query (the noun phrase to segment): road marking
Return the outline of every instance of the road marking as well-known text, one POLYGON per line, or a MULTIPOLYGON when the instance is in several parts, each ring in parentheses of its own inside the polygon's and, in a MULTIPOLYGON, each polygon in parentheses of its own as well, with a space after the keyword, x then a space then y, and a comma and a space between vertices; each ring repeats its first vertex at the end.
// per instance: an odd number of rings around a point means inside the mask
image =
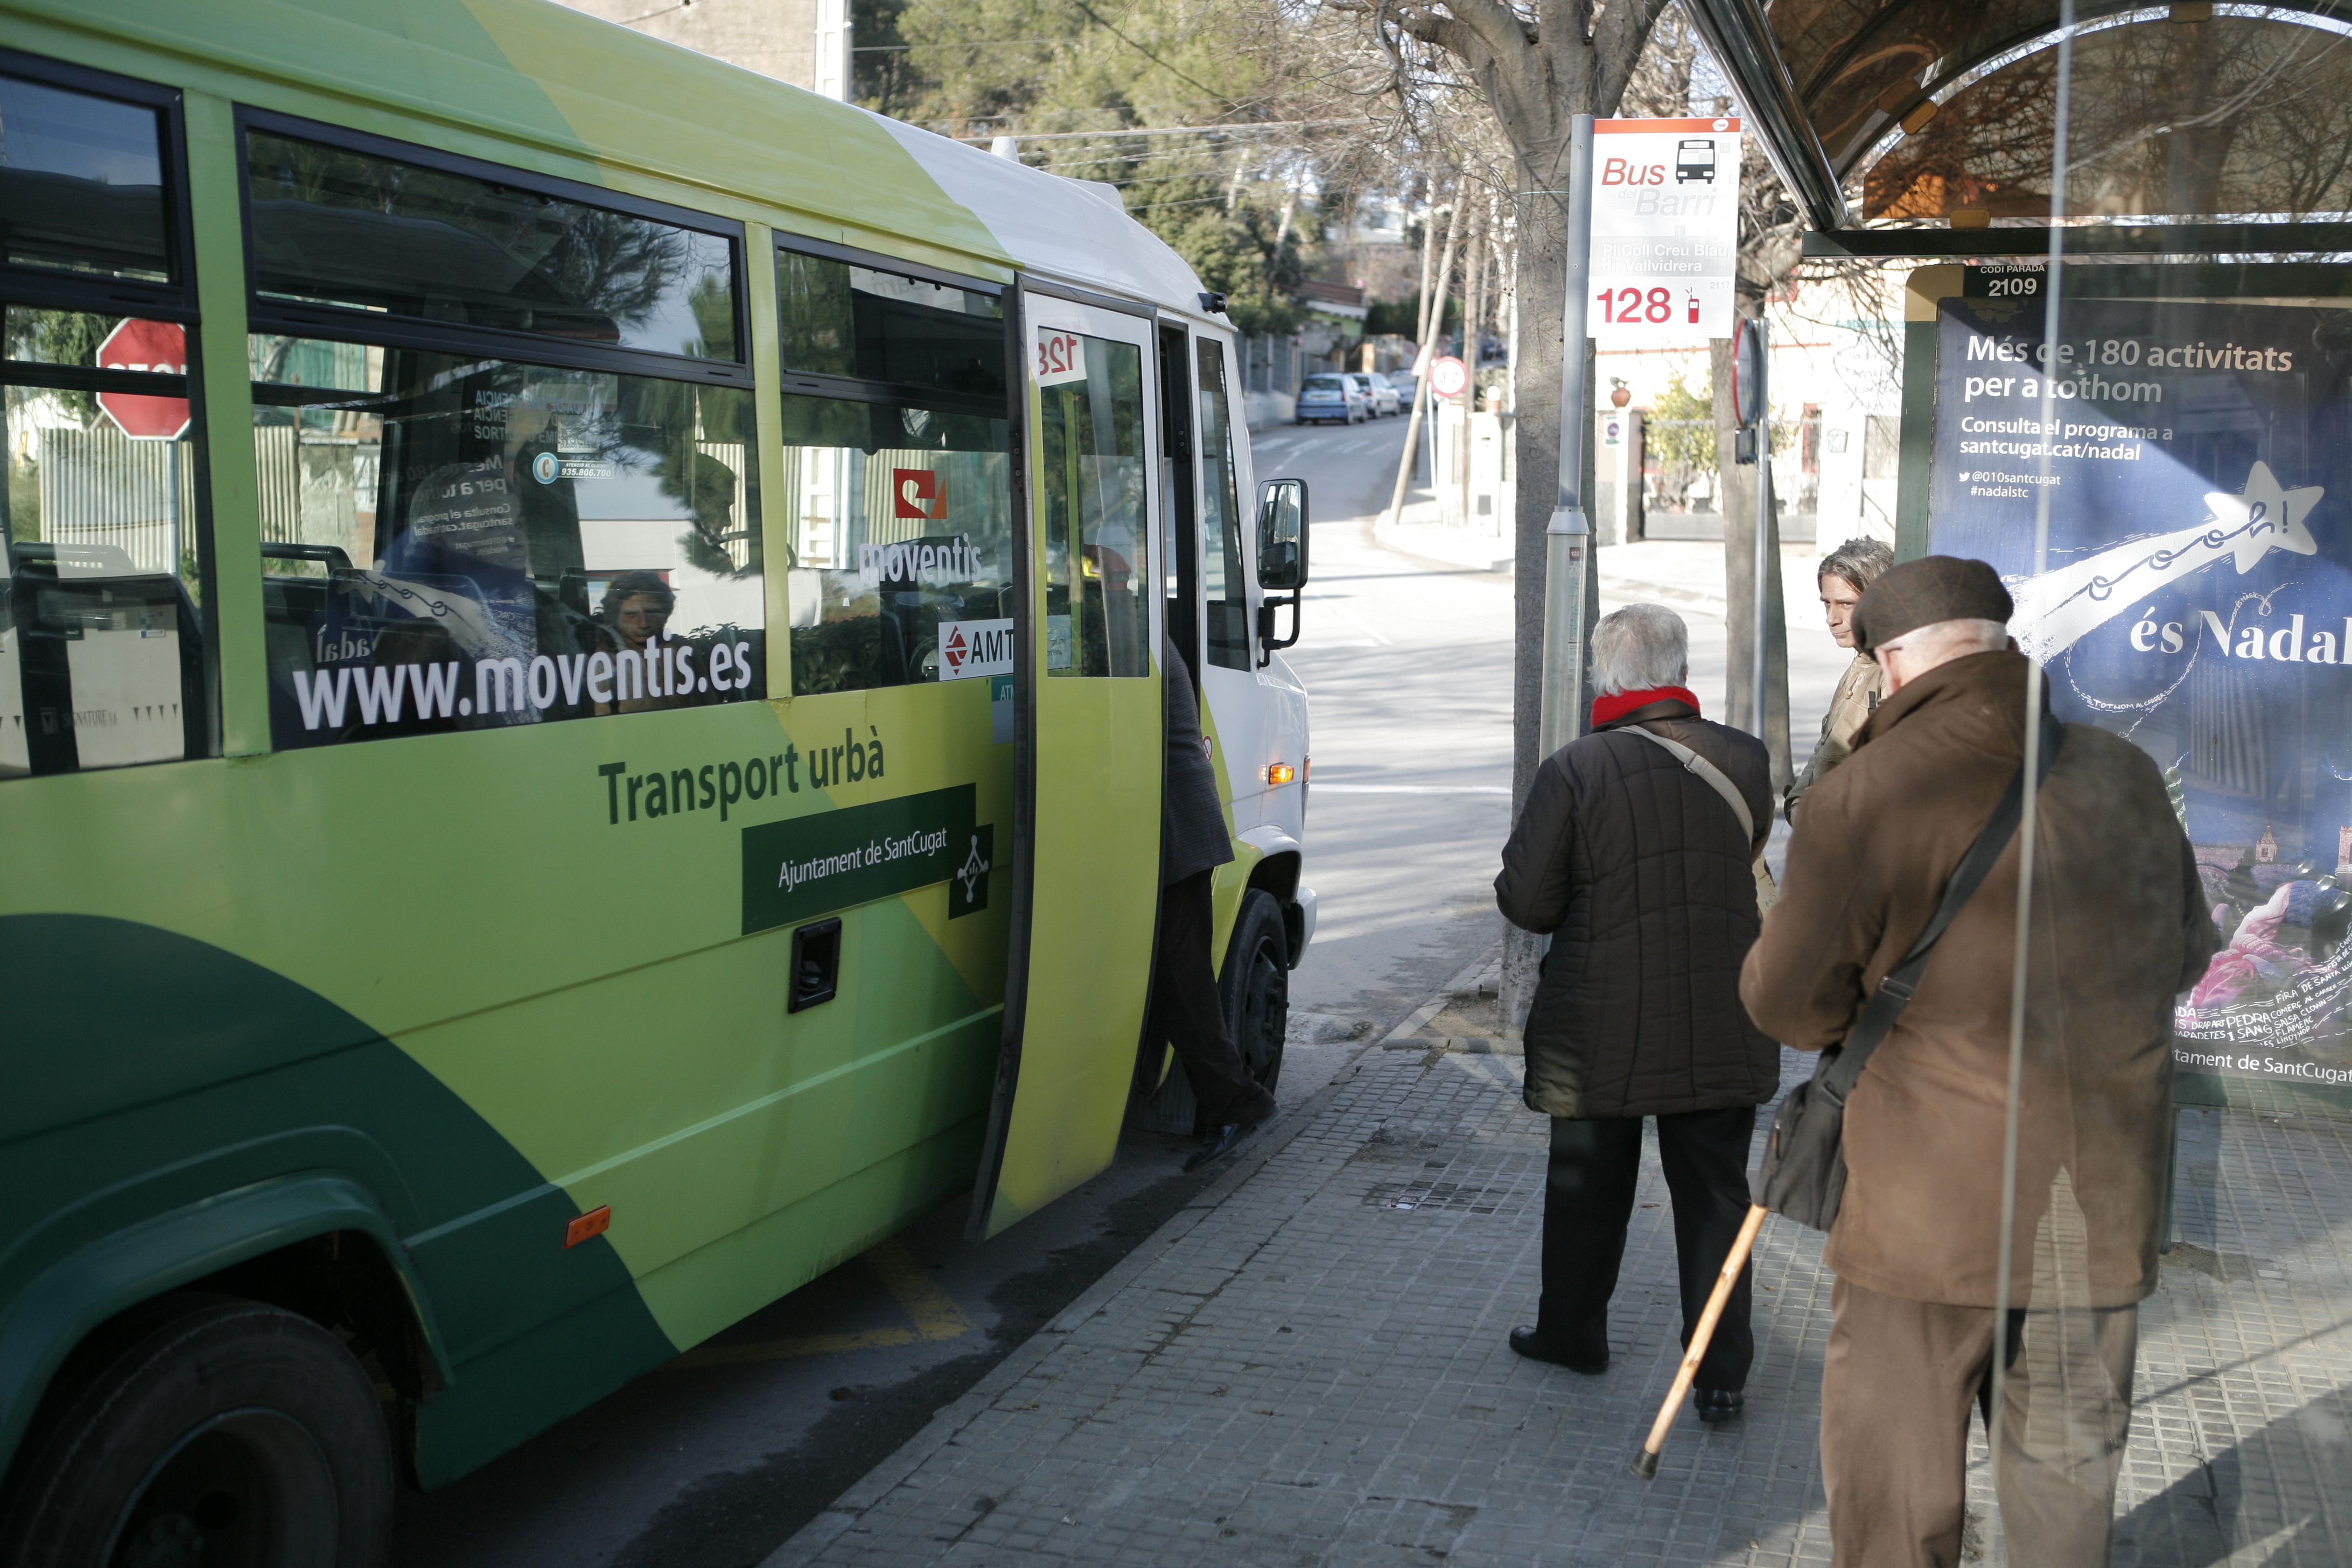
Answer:
POLYGON ((696 1368, 758 1363, 957 1339, 975 1327, 918 1261, 896 1240, 885 1240, 861 1256, 914 1325, 910 1328, 887 1328, 856 1332, 790 1337, 754 1343, 702 1346, 684 1353, 668 1364, 674 1367, 696 1368))
POLYGON ((1509 786, 1453 785, 1363 784, 1342 783, 1327 783, 1320 785, 1309 785, 1315 794, 1339 793, 1378 795, 1508 795, 1509 786))
MULTIPOLYGON (((1390 646, 1390 639, 1347 607, 1345 595, 1336 596, 1316 595, 1308 597, 1308 603, 1321 609, 1328 609, 1345 620, 1365 637, 1370 639, 1371 646, 1390 646)), ((1347 645, 1325 642, 1320 646, 1332 647, 1347 645)))
POLYGON ((916 1259, 895 1241, 885 1241, 868 1251, 866 1257, 887 1288, 914 1322, 917 1332, 926 1341, 942 1341, 960 1337, 973 1326, 948 1294, 916 1259))

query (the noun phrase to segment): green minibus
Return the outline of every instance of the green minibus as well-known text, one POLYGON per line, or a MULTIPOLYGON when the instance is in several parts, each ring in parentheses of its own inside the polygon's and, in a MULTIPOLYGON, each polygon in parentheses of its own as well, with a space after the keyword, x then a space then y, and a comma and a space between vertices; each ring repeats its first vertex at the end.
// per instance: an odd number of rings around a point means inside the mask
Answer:
POLYGON ((17 1565, 373 1563, 382 1556, 394 1485, 454 1479, 968 1190, 976 1238, 1009 1226, 1107 1166, 1124 1124, 1189 1129, 1189 1091, 1145 1026, 1159 885, 1165 646, 1196 683, 1240 858, 1218 875, 1221 986, 1253 1071, 1279 1073, 1287 980, 1315 925, 1303 868, 1307 694, 1285 664, 1308 565, 1304 486, 1255 479, 1223 301, 1104 188, 1058 178, 534 0, 0 0, 0 1559, 17 1565))

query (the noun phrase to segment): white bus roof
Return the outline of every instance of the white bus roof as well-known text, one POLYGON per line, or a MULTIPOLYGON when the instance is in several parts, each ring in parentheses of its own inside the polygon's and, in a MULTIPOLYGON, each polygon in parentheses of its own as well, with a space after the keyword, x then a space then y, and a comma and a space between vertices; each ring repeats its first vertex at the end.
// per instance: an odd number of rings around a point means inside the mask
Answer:
POLYGON ((1198 316, 1201 283, 1191 267, 1171 247, 1125 211, 1111 186, 1062 178, 898 121, 874 115, 948 195, 979 218, 1007 253, 1025 269, 1066 284, 1129 296, 1198 316))
POLYGON ((798 215, 782 226, 808 237, 881 249, 896 238, 911 257, 941 266, 969 256, 990 276, 1006 262, 1039 276, 1202 318, 1197 276, 1171 248, 1119 208, 1107 187, 1050 174, 543 0, 464 0, 463 5, 394 6, 373 0, 215 0, 205 5, 156 6, 146 0, 0 0, 0 12, 54 18, 240 71, 238 100, 292 114, 335 120, 402 137, 416 135, 411 125, 383 122, 378 104, 448 128, 432 139, 443 150, 504 162, 513 154, 484 135, 675 185, 661 195, 719 214, 740 214, 746 200, 798 215), (289 58, 331 80, 366 63, 344 103, 285 76, 289 58))

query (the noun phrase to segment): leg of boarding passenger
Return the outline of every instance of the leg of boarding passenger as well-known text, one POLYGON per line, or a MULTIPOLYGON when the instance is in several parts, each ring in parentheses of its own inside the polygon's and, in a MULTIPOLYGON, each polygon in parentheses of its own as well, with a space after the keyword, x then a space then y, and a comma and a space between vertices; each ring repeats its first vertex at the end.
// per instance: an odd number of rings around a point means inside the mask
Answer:
POLYGON ((1266 1119, 1275 1110, 1274 1095, 1249 1077, 1227 1024, 1211 956, 1213 921, 1212 904, 1213 870, 1202 870, 1162 889, 1152 1004, 1152 1034, 1172 1045, 1209 1129, 1252 1125, 1266 1119))

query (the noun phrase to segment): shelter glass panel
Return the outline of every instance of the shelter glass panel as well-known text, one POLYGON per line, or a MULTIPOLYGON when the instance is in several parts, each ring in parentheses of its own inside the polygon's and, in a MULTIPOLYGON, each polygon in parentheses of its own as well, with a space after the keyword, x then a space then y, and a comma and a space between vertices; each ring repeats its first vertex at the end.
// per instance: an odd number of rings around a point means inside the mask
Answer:
MULTIPOLYGON (((1960 1203, 1944 1229, 1985 1272, 1975 1299, 2015 1310, 1990 1319, 1991 1557, 2065 1544, 2069 1559, 2210 1563, 2262 1540, 2312 1563, 2352 1555, 2326 1480, 2352 1460, 2352 1373, 2330 1342, 2345 1320, 2330 1295, 2352 1247, 2352 773, 2342 738, 2352 721, 2352 320, 2328 268, 2039 263, 1960 270, 1914 339, 1932 342, 1933 424, 1927 447, 1926 538, 1931 552, 1988 562, 2008 588, 2014 652, 1976 651, 1906 675, 1859 756, 1965 727, 1935 696, 2001 690, 2005 721, 1940 785, 1976 770, 1979 799, 2023 767, 2018 843, 1937 951, 1960 974, 2006 946, 1971 1038, 1937 1029, 1954 998, 1930 970, 1911 1006, 1927 1020, 1881 1049, 1890 1076, 1930 1070, 1940 1039, 1977 1050, 2000 1112, 1925 1166, 1960 1203), (2031 1480, 2034 1470, 2088 1478, 2053 1514, 2031 1480), (1998 1183, 1969 1175, 1974 1151, 1998 1152, 1998 1183), (1991 921, 1992 944, 1972 943, 1962 922, 1991 921)), ((1878 188, 1926 216, 1939 177, 1948 211, 2068 228, 2079 218, 2332 216, 2347 209, 2340 91, 2352 55, 2341 30, 2254 7, 2182 5, 2121 13, 2057 33, 1946 95, 1940 112, 1872 172, 1878 188)), ((1849 1140, 1885 1136, 1854 1097, 1849 1140)), ((1848 1193, 1890 1179, 1861 1156, 1848 1193)))

